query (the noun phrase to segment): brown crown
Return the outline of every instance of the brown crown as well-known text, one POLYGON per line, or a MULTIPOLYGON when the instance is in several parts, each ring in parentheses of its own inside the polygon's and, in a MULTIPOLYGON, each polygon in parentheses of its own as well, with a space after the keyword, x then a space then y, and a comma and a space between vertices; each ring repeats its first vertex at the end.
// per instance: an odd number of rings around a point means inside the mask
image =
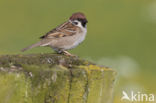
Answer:
POLYGON ((86 19, 85 15, 83 13, 79 12, 75 13, 73 13, 71 17, 68 19, 73 20, 82 19, 86 19))

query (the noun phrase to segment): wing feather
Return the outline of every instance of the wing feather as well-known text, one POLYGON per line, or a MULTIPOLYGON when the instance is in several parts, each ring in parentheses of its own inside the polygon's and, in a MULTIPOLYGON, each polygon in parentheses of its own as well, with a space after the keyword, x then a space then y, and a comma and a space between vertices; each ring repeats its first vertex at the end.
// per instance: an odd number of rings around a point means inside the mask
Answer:
POLYGON ((58 38, 67 36, 71 36, 75 34, 76 34, 76 32, 78 28, 78 27, 71 23, 71 22, 68 21, 60 25, 54 29, 53 29, 44 35, 40 37, 41 39, 48 38, 58 38))

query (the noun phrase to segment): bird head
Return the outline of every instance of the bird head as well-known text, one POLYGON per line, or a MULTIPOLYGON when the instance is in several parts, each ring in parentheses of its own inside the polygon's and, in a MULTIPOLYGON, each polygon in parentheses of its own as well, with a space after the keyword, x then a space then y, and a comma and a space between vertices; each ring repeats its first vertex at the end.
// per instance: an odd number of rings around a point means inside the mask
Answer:
POLYGON ((73 13, 71 17, 68 19, 71 20, 71 21, 74 25, 86 27, 86 25, 88 22, 84 14, 80 12, 75 12, 77 13, 73 13))

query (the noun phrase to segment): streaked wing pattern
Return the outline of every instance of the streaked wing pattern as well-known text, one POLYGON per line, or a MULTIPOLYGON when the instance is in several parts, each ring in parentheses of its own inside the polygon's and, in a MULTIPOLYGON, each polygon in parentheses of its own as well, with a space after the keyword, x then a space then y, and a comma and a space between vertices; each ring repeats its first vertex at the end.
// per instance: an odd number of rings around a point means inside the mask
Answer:
POLYGON ((66 22, 61 25, 60 25, 54 29, 50 31, 44 35, 40 37, 41 39, 48 38, 56 38, 68 36, 72 36, 72 35, 76 34, 76 29, 77 31, 78 27, 73 25, 71 22, 68 21, 66 22))

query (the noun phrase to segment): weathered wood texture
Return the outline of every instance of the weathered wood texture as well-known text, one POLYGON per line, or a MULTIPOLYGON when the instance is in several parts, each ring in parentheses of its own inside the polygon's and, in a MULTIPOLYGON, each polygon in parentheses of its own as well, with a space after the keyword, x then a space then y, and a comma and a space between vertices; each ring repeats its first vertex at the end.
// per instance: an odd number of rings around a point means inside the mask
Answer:
POLYGON ((98 66, 94 64, 84 60, 82 60, 76 57, 69 57, 61 55, 53 54, 34 54, 30 55, 8 55, 0 56, 0 103, 113 103, 113 87, 116 73, 109 68, 98 66))

